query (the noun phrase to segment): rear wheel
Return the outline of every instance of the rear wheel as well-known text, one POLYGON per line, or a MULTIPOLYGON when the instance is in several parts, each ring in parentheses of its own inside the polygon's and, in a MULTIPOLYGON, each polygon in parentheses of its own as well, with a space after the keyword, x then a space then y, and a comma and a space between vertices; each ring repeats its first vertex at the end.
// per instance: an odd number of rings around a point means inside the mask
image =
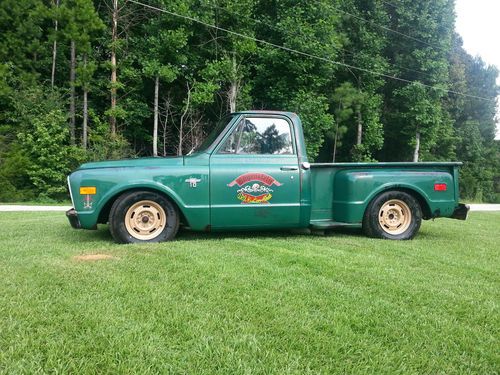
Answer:
POLYGON ((179 226, 179 216, 175 206, 165 197, 157 193, 146 191, 134 191, 122 195, 115 201, 110 211, 109 222, 110 231, 114 239, 120 243, 158 242, 172 240, 175 236, 179 226))
POLYGON ((379 238, 402 240, 407 240, 413 238, 420 228, 422 217, 422 211, 418 202, 414 197, 407 193, 399 191, 388 191, 381 194, 372 200, 366 210, 363 222, 363 229, 368 236, 379 238))

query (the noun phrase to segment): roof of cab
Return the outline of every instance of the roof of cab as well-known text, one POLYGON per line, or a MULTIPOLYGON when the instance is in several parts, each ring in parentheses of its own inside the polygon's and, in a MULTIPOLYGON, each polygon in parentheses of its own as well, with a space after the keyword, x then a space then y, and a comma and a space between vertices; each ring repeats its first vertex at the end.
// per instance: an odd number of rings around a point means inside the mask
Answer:
POLYGON ((284 115, 291 118, 296 117, 298 116, 295 113, 287 111, 271 110, 245 110, 247 111, 243 111, 233 112, 233 114, 267 114, 284 115))

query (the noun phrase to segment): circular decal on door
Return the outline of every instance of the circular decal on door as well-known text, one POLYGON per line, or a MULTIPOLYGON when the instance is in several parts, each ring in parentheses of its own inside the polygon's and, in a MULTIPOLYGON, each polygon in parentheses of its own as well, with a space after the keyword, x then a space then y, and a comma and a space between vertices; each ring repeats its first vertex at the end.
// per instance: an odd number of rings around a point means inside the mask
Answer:
POLYGON ((237 197, 241 202, 243 204, 267 204, 271 200, 273 191, 270 186, 279 186, 283 185, 267 173, 246 173, 239 176, 227 185, 228 187, 232 187, 236 185, 241 188, 237 190, 237 197))

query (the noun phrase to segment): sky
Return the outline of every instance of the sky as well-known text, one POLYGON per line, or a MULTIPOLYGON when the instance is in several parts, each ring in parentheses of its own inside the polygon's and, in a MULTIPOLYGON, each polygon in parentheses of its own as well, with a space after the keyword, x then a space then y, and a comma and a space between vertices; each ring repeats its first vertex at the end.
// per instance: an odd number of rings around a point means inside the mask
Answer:
MULTIPOLYGON (((465 50, 473 56, 479 55, 488 64, 497 66, 500 70, 500 23, 499 19, 500 11, 500 0, 456 0, 456 4, 455 8, 457 17, 456 22, 456 30, 462 37, 465 50)), ((500 139, 500 96, 497 100, 497 134, 496 139, 500 139)), ((500 76, 496 83, 500 85, 500 76)))

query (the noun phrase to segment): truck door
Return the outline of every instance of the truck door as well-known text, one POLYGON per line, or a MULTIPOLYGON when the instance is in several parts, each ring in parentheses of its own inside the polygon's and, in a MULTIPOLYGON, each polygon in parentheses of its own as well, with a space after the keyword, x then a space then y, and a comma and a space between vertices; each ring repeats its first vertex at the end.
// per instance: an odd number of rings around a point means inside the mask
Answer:
POLYGON ((249 115, 241 118, 213 152, 210 161, 210 186, 211 224, 213 228, 266 228, 293 227, 299 225, 300 207, 300 178, 297 151, 291 123, 287 118, 278 116, 263 116, 249 115))

